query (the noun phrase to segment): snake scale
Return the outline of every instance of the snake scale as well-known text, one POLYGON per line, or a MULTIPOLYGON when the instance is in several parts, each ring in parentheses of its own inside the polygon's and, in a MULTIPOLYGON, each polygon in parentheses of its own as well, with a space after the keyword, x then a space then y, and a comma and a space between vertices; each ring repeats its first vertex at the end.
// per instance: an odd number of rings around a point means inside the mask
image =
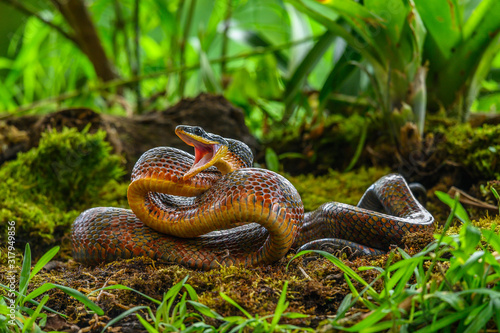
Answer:
POLYGON ((316 248, 324 244, 351 248, 360 254, 369 255, 381 254, 390 246, 399 244, 406 233, 429 227, 433 222, 433 217, 414 197, 403 177, 396 174, 386 175, 368 188, 357 206, 333 202, 324 204, 315 211, 305 213, 300 196, 291 183, 281 175, 265 169, 252 168, 253 156, 250 149, 242 142, 207 133, 201 127, 177 126, 176 133, 184 142, 195 148, 195 156, 174 148, 156 147, 144 153, 134 167, 127 195, 131 210, 108 207, 93 208, 84 212, 75 220, 72 230, 73 258, 88 265, 138 256, 147 256, 162 261, 180 264, 191 268, 208 270, 223 265, 243 264, 249 266, 271 263, 281 258, 292 248, 316 248))

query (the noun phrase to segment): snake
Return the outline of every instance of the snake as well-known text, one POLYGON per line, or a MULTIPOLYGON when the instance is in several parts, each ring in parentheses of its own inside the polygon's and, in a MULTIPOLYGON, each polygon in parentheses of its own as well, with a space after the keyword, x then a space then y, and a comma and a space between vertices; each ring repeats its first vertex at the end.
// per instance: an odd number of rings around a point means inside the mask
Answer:
POLYGON ((110 207, 98 207, 89 209, 80 214, 73 223, 71 236, 73 256, 76 261, 91 265, 144 256, 163 262, 182 265, 192 269, 207 270, 223 266, 240 265, 248 267, 273 263, 284 257, 291 249, 314 249, 328 244, 336 248, 348 248, 360 255, 378 255, 384 253, 393 245, 399 246, 406 234, 425 229, 432 225, 434 218, 415 197, 404 178, 398 174, 389 174, 376 181, 366 191, 356 206, 335 202, 328 202, 311 212, 305 212, 301 198, 295 187, 283 176, 267 169, 254 167, 252 150, 243 142, 207 132, 199 126, 178 125, 175 130, 178 137, 195 150, 194 156, 182 150, 170 147, 158 147, 150 149, 141 156, 133 168, 127 194, 130 209, 110 207))

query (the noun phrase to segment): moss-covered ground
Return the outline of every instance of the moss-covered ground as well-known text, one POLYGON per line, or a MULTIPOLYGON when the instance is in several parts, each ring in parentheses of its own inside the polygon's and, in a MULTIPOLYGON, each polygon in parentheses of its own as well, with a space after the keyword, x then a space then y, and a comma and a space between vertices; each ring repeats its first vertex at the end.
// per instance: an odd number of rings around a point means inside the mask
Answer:
MULTIPOLYGON (((104 140, 104 133, 90 134, 67 130, 62 133, 49 133, 44 136, 39 149, 20 155, 18 159, 1 167, 0 174, 7 182, 0 183, 0 220, 16 222, 19 249, 27 242, 34 248, 33 257, 38 258, 48 249, 56 244, 63 247, 58 256, 33 278, 28 291, 49 282, 71 287, 85 294, 104 286, 122 284, 159 300, 175 284, 189 274, 188 283, 196 290, 200 302, 224 316, 242 315, 240 311, 222 298, 219 292, 223 292, 252 314, 265 315, 274 313, 285 280, 289 281, 287 299, 290 303, 287 311, 308 314, 307 318, 284 320, 301 326, 317 328, 322 321, 334 315, 345 296, 351 292, 342 272, 326 259, 315 257, 301 257, 290 262, 294 252, 274 264, 255 268, 225 267, 203 272, 157 262, 147 258, 138 258, 89 267, 71 260, 69 233, 71 223, 81 210, 94 206, 126 206, 126 185, 118 156, 110 155, 110 149, 104 140), (47 169, 46 160, 52 161, 47 169), (54 147, 63 147, 55 152, 54 147)), ((80 330, 98 332, 110 320, 126 310, 139 305, 156 306, 151 302, 134 292, 123 290, 103 291, 90 298, 106 311, 104 316, 91 315, 82 304, 55 288, 49 292, 50 297, 46 306, 65 314, 67 319, 49 313, 45 329, 76 332, 80 330)), ((332 171, 322 176, 287 176, 301 194, 306 210, 312 210, 328 200, 356 204, 368 186, 382 176, 390 172, 389 168, 359 168, 347 173, 332 171)), ((401 259, 397 251, 392 254, 366 258, 349 258, 344 254, 340 254, 345 264, 354 269, 367 281, 372 281, 379 273, 375 270, 357 271, 362 265, 384 267, 389 256, 393 262, 401 259)), ((410 255, 417 253, 433 240, 433 231, 409 235, 405 240, 405 249, 410 255)), ((478 173, 485 171, 487 179, 498 179, 498 164, 491 166, 464 157, 462 161, 478 173)), ((145 331, 136 316, 129 316, 113 326, 113 332, 138 332, 145 331)), ((436 200, 432 188, 429 192, 429 209, 437 218, 437 226, 442 225, 450 210, 436 200)), ((500 221, 498 217, 490 217, 483 211, 478 211, 475 225, 486 228, 500 221)), ((0 253, 0 283, 6 284, 6 249, 2 246, 0 253)), ((480 136, 492 138, 496 130, 485 128, 480 136)), ((460 142, 454 140, 449 146, 456 155, 460 142)), ((485 163, 497 163, 495 158, 487 155, 485 163)), ((0 228, 2 240, 7 238, 5 226, 0 228)), ((377 290, 383 288, 382 282, 378 280, 373 287, 377 290)), ((490 151, 500 149, 494 144, 485 149, 490 151)), ((456 233, 461 226, 457 224, 449 230, 456 233)), ((466 137, 472 134, 466 129, 460 129, 466 137)), ((352 308, 351 312, 363 311, 361 306, 352 308)), ((475 149, 478 159, 483 157, 475 149)), ((21 258, 18 254, 19 271, 21 258)), ((362 290, 361 285, 354 286, 362 290)))

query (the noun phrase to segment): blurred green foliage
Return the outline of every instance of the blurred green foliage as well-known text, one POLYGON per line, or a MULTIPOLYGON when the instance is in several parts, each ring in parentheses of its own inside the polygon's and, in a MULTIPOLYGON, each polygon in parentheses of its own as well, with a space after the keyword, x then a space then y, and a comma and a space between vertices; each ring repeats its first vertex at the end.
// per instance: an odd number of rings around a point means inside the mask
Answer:
POLYGON ((415 122, 422 134, 427 110, 445 109, 450 116, 466 121, 471 105, 477 110, 495 110, 498 104, 499 88, 497 70, 500 66, 500 21, 488 14, 500 10, 498 0, 467 1, 371 0, 362 2, 338 0, 321 1, 309 0, 259 0, 121 1, 97 0, 86 3, 100 40, 117 78, 103 83, 80 45, 64 35, 75 37, 78 33, 49 0, 19 2, 12 0, 1 0, 5 4, 23 6, 31 15, 24 14, 23 24, 0 21, 0 30, 13 32, 5 55, 0 55, 0 113, 45 113, 61 107, 84 106, 114 114, 122 114, 162 109, 186 96, 194 96, 203 91, 221 93, 245 110, 247 123, 254 134, 261 138, 276 128, 285 126, 296 128, 321 116, 344 112, 349 114, 376 111, 383 114, 387 122, 386 130, 397 140, 400 123, 395 123, 390 114, 405 109, 411 110, 404 121, 415 122))

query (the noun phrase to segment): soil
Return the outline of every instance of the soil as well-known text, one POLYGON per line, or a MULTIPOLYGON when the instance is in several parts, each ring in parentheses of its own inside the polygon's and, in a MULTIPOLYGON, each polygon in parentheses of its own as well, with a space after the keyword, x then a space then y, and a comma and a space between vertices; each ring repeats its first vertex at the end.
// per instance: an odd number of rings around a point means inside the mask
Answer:
MULTIPOLYGON (((317 328, 322 321, 335 315, 338 308, 345 296, 351 292, 344 278, 342 271, 327 260, 316 255, 293 259, 293 252, 286 257, 271 265, 251 268, 237 267, 223 267, 206 272, 192 270, 183 267, 156 262, 151 259, 142 257, 129 260, 120 260, 109 264, 92 267, 79 264, 71 259, 62 261, 51 261, 31 282, 28 292, 48 282, 64 285, 75 289, 87 295, 91 292, 100 288, 120 284, 134 289, 160 301, 165 293, 176 283, 189 275, 188 283, 196 290, 199 302, 210 307, 224 317, 243 315, 239 310, 221 298, 219 292, 225 293, 251 314, 257 314, 261 316, 273 314, 285 281, 289 281, 287 299, 290 303, 286 312, 295 312, 310 315, 306 318, 296 319, 286 319, 285 322, 305 327, 317 328)), ((65 314, 67 319, 50 313, 44 331, 55 330, 69 332, 99 332, 111 319, 136 306, 150 306, 156 313, 156 305, 137 293, 126 290, 108 290, 95 293, 88 297, 104 310, 105 316, 98 316, 90 313, 82 304, 58 289, 54 289, 48 292, 50 296, 47 306, 54 310, 65 314)), ((344 258, 344 263, 357 271, 358 266, 385 266, 389 257, 392 263, 401 259, 397 251, 386 255, 371 257, 349 258, 349 253, 336 253, 344 258)), ((431 231, 415 234, 405 240, 405 249, 411 256, 422 249, 433 239, 431 231)), ((135 315, 131 315, 113 325, 112 332, 146 332, 135 315)), ((375 270, 358 271, 365 281, 372 282, 379 273, 375 270)), ((208 324, 217 326, 222 323, 206 317, 208 324)), ((360 305, 350 310, 351 314, 364 311, 360 305)), ((378 281, 372 286, 379 291, 383 288, 382 282, 378 281)), ((360 284, 353 283, 359 291, 363 288, 360 284)), ((144 317, 146 312, 141 310, 140 314, 144 317)), ((1 284, 7 282, 0 278, 1 284)))

